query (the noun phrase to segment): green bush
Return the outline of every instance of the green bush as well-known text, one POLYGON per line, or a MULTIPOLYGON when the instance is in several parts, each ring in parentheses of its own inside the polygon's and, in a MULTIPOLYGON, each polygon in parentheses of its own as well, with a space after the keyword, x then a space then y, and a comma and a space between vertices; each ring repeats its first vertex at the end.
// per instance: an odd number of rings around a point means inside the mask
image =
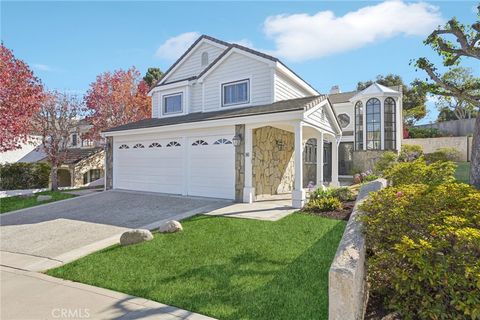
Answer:
POLYGON ((425 159, 430 163, 441 161, 443 162, 450 161, 456 162, 460 160, 460 153, 457 149, 445 147, 446 148, 440 148, 438 149, 434 152, 429 154, 425 154, 425 159))
POLYGON ((409 137, 412 138, 430 138, 439 137, 446 136, 436 128, 430 128, 414 127, 410 127, 412 128, 408 128, 409 137))
POLYGON ((423 155, 423 151, 421 146, 417 145, 402 145, 400 153, 398 159, 398 161, 402 162, 406 162, 413 161, 419 158, 423 155))
POLYGON ((352 201, 356 199, 356 197, 355 193, 348 188, 346 187, 340 187, 336 188, 329 188, 323 189, 319 188, 310 194, 310 200, 325 198, 334 197, 340 200, 341 202, 352 201))
POLYGON ((362 219, 368 247, 367 252, 368 279, 371 285, 371 293, 383 299, 386 307, 391 310, 397 311, 406 319, 480 319, 480 192, 467 184, 447 183, 435 186, 431 186, 423 184, 389 187, 371 195, 359 208, 364 212, 362 219))
POLYGON ((427 164, 424 158, 422 157, 411 162, 401 162, 396 164, 388 170, 386 171, 385 176, 394 186, 409 184, 419 184, 436 185, 447 182, 451 182, 455 180, 454 176, 456 168, 456 164, 452 162, 435 162, 431 164, 427 164))
POLYGON ((375 164, 375 172, 382 175, 395 164, 398 160, 398 156, 396 152, 390 151, 385 151, 377 161, 375 164))
POLYGON ((344 207, 343 206, 339 199, 335 197, 331 196, 324 196, 326 197, 322 197, 314 199, 310 199, 306 206, 304 208, 305 211, 310 212, 323 212, 340 210, 344 207))
POLYGON ((373 181, 379 178, 380 177, 372 173, 371 173, 367 175, 362 175, 362 182, 365 183, 373 181))
POLYGON ((12 163, 10 164, 4 164, 0 165, 0 188, 3 190, 27 189, 40 188, 44 188, 48 187, 49 183, 50 168, 48 164, 42 163, 12 163))

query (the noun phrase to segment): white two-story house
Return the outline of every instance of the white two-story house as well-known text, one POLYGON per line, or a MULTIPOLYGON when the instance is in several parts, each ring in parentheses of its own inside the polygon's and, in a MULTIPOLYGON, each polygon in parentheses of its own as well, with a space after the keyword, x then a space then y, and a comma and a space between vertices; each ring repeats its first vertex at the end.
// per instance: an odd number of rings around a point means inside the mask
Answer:
POLYGON ((106 139, 106 187, 111 188, 230 199, 240 202, 252 202, 261 197, 277 194, 291 193, 293 207, 301 207, 305 200, 305 186, 309 184, 322 185, 326 181, 333 185, 338 185, 338 147, 342 140, 342 127, 327 96, 321 94, 276 58, 236 44, 229 43, 207 36, 201 36, 166 72, 149 93, 152 97, 152 118, 109 129, 102 134, 106 139), (317 148, 329 152, 316 152, 317 148))

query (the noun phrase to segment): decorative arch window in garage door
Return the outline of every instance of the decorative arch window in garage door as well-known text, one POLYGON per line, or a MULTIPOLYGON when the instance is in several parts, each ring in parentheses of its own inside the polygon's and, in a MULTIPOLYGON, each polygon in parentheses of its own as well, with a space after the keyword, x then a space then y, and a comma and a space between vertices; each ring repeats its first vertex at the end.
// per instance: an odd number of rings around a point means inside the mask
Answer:
POLYGON ((176 141, 172 141, 170 142, 165 146, 168 147, 178 147, 182 145, 178 142, 176 141))
POLYGON ((144 148, 144 145, 140 143, 138 143, 134 145, 133 148, 137 149, 140 148, 144 148))
POLYGON ((224 138, 222 138, 217 140, 213 143, 216 145, 225 144, 231 144, 233 143, 229 140, 224 138))
POLYGON ((150 148, 157 148, 162 147, 160 143, 154 142, 150 144, 149 147, 150 148))
POLYGON ((196 141, 192 143, 192 146, 207 145, 209 144, 205 141, 203 140, 196 140, 196 141))
POLYGON ((129 146, 125 144, 123 144, 119 146, 119 149, 129 149, 129 146))

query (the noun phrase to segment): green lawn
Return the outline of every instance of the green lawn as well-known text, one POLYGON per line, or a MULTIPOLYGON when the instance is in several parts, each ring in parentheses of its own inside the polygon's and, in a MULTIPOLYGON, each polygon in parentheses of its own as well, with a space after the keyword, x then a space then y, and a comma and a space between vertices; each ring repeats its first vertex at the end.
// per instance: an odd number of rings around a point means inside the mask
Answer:
POLYGON ((5 198, 0 199, 0 213, 5 213, 11 211, 17 210, 30 207, 52 202, 66 199, 74 197, 74 195, 72 195, 57 191, 47 191, 43 192, 37 193, 29 197, 25 197, 17 196, 5 198), (52 195, 52 200, 48 201, 37 202, 37 195, 52 195))
POLYGON ((345 222, 296 213, 276 222, 218 217, 197 216, 182 222, 185 231, 174 234, 156 234, 153 241, 127 247, 113 246, 56 269, 48 271, 49 275, 102 287, 150 299, 221 319, 328 319, 328 271, 345 227, 345 222))
POLYGON ((455 178, 460 181, 465 183, 469 183, 470 165, 470 163, 468 162, 458 162, 457 164, 457 168, 455 174, 455 178))

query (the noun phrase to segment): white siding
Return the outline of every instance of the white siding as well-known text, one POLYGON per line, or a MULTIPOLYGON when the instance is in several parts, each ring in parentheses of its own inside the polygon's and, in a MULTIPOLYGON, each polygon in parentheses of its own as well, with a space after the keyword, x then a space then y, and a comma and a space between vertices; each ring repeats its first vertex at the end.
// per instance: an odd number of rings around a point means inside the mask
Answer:
POLYGON ((189 113, 201 112, 202 110, 202 84, 198 83, 194 83, 190 88, 191 99, 190 100, 189 113))
POLYGON ((277 71, 275 79, 275 101, 287 100, 301 97, 310 96, 311 94, 304 89, 303 89, 298 85, 281 73, 277 71))
MULTIPOLYGON (((272 83, 271 70, 267 63, 264 63, 257 60, 238 53, 233 53, 206 77, 204 81, 205 106, 205 111, 217 110, 221 108, 221 84, 228 82, 245 79, 250 79, 250 105, 268 104, 273 102, 272 91, 272 83)), ((238 105, 240 107, 245 105, 238 105)))
POLYGON ((209 57, 209 64, 222 53, 224 49, 218 47, 207 43, 203 43, 197 47, 186 60, 182 62, 174 72, 167 78, 166 83, 198 75, 206 66, 201 66, 201 57, 203 52, 207 52, 209 57))
POLYGON ((159 116, 159 93, 153 93, 152 96, 152 118, 160 117, 159 116))

